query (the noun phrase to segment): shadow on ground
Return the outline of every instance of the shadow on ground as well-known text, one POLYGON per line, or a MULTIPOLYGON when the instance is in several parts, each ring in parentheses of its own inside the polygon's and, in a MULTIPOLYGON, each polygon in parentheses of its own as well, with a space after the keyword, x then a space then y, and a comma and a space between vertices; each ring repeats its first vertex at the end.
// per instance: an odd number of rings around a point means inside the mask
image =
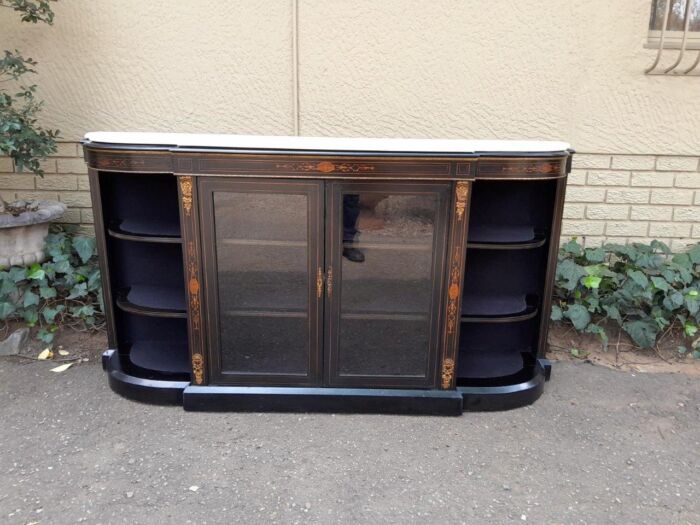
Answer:
POLYGON ((50 364, 0 360, 0 441, 3 450, 0 459, 0 522, 12 524, 100 523, 104 524, 355 523, 577 523, 700 524, 700 381, 681 374, 636 375, 583 364, 557 363, 543 397, 532 407, 501 413, 467 413, 458 418, 357 415, 185 413, 180 407, 154 407, 124 400, 111 392, 101 371, 95 364, 80 365, 62 374, 49 373, 50 364))

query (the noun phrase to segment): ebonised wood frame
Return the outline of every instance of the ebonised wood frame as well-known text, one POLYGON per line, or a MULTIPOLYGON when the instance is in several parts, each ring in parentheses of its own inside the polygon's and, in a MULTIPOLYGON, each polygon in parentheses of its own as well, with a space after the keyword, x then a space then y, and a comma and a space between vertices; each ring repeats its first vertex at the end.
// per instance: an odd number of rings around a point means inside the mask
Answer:
MULTIPOLYGON (((455 415, 464 410, 494 410, 511 408, 534 402, 540 396, 551 369, 544 356, 567 175, 571 168, 572 150, 541 153, 436 154, 423 152, 403 153, 249 150, 112 144, 85 142, 84 147, 92 195, 98 249, 103 280, 109 347, 102 361, 114 391, 140 401, 183 404, 187 410, 298 410, 419 413, 455 415), (328 268, 338 267, 339 251, 330 240, 328 230, 338 226, 323 215, 333 213, 322 187, 330 194, 345 185, 391 193, 407 186, 439 189, 446 205, 436 232, 433 313, 434 338, 429 351, 429 378, 415 382, 396 382, 366 377, 343 383, 333 372, 332 329, 337 307, 326 293, 316 295, 316 285, 327 291, 328 268), (217 277, 204 247, 213 245, 214 228, 209 200, 212 191, 235 187, 258 188, 297 191, 302 187, 317 188, 309 193, 315 228, 309 232, 309 282, 314 284, 309 291, 311 328, 318 336, 310 354, 308 377, 271 377, 225 378, 217 364, 217 277), (111 259, 108 238, 138 243, 181 244, 185 277, 183 288, 187 298, 186 316, 191 380, 187 382, 132 375, 119 358, 120 337, 115 319, 118 297, 110 285, 111 259), (485 320, 461 316, 465 271, 469 264, 469 250, 544 250, 543 285, 539 300, 525 311, 485 320), (470 211, 474 183, 478 181, 549 181, 556 187, 546 233, 527 242, 493 244, 469 241, 470 211), (516 322, 536 323, 536 342, 532 351, 533 363, 519 374, 525 379, 515 384, 458 384, 460 329, 463 322, 511 323, 516 322), (102 174, 171 175, 178 190, 181 237, 138 235, 113 229, 104 216, 102 174)), ((177 313, 164 312, 163 316, 179 317, 177 313)), ((128 315, 140 315, 144 312, 132 311, 128 315)))

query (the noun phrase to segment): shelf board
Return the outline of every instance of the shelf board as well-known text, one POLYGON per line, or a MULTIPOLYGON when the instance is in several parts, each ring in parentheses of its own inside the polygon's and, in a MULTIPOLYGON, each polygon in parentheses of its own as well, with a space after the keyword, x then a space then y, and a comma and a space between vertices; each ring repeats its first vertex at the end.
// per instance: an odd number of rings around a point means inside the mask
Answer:
MULTIPOLYGON (((162 239, 168 238, 173 239, 178 239, 169 242, 181 242, 181 234, 179 222, 151 219, 146 219, 142 220, 136 219, 125 219, 112 222, 109 226, 109 230, 128 237, 132 240, 138 240, 133 237, 153 238, 162 239)), ((154 241, 157 242, 167 242, 169 241, 154 241)))
POLYGON ((515 375, 522 371, 526 365, 525 356, 531 351, 526 348, 484 348, 461 348, 458 357, 458 367, 457 375, 458 379, 467 380, 472 379, 476 380, 497 379, 515 375))
POLYGON ((118 229, 108 227, 107 232, 109 236, 119 239, 138 242, 164 243, 173 244, 183 243, 181 237, 173 237, 149 235, 140 235, 124 232, 118 229))
POLYGON ((535 317, 538 312, 538 298, 532 295, 518 294, 497 294, 492 295, 467 293, 463 299, 461 317, 462 322, 510 322, 523 321, 535 317))
POLYGON ((509 250, 518 249, 532 249, 540 247, 546 243, 547 239, 544 233, 537 231, 531 226, 509 226, 473 226, 469 228, 467 248, 472 249, 509 250))
POLYGON ((184 318, 187 317, 184 291, 180 288, 148 285, 133 285, 125 292, 123 291, 118 294, 116 303, 119 308, 128 312, 140 315, 159 317, 184 318))
POLYGON ((243 309, 225 310, 223 315, 234 317, 266 317, 289 318, 307 318, 308 315, 306 310, 295 310, 275 309, 269 308, 271 309, 243 309))
POLYGON ((241 239, 226 238, 222 239, 218 239, 217 243, 225 245, 254 246, 268 246, 291 247, 302 247, 306 248, 309 244, 305 241, 279 240, 247 239, 241 239))
POLYGON ((422 314, 394 312, 389 313, 377 312, 348 312, 340 314, 341 319, 355 320, 394 321, 426 321, 428 316, 426 314, 422 314))
POLYGON ((343 247, 348 248, 382 250, 405 251, 421 251, 430 252, 433 248, 433 244, 413 243, 389 243, 367 242, 343 242, 343 247))
POLYGON ((145 340, 135 342, 131 344, 128 355, 130 363, 139 368, 151 372, 166 374, 190 374, 190 365, 187 345, 183 343, 178 343, 156 340, 145 340))

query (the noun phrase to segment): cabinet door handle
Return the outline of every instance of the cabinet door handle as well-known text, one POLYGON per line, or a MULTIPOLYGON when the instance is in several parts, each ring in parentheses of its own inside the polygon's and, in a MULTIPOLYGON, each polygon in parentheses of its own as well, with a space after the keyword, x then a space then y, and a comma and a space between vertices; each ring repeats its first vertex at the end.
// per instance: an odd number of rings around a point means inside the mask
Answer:
POLYGON ((318 267, 317 270, 316 284, 317 288, 317 298, 320 299, 322 295, 323 291, 324 278, 323 273, 320 267, 318 267))
POLYGON ((333 284, 333 272, 332 267, 329 267, 327 275, 327 294, 329 298, 332 296, 333 284))

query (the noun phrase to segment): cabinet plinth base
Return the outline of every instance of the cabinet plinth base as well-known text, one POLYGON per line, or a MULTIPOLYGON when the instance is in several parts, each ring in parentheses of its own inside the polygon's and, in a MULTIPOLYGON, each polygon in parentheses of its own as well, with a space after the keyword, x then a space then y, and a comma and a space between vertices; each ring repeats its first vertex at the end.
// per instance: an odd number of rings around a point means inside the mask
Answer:
POLYGON ((102 357, 102 365, 108 376, 111 389, 126 398, 141 402, 165 405, 181 405, 190 411, 272 412, 365 413, 437 415, 442 416, 459 416, 464 411, 492 411, 513 409, 534 403, 541 396, 551 365, 545 360, 538 360, 532 378, 520 384, 492 387, 459 387, 455 390, 441 390, 303 387, 213 386, 193 386, 189 382, 146 379, 127 374, 122 368, 119 356, 115 350, 106 350, 102 357))
POLYGON ((264 387, 192 386, 185 389, 182 397, 185 410, 212 411, 268 412, 305 412, 416 414, 450 416, 459 416, 462 412, 462 395, 456 391, 428 390, 412 390, 357 388, 291 387, 264 387))
POLYGON ((551 365, 548 360, 542 359, 535 364, 532 378, 521 383, 494 387, 484 386, 466 386, 458 387, 457 391, 463 396, 463 410, 468 411, 497 411, 513 409, 532 404, 540 397, 544 390, 544 383, 549 380, 551 372, 551 365))
POLYGON ((102 358, 102 365, 108 376, 110 388, 115 392, 126 398, 146 403, 164 405, 181 405, 183 400, 182 394, 184 390, 190 383, 186 381, 172 381, 147 379, 127 374, 122 368, 118 354, 115 350, 111 349, 104 352, 102 358))

